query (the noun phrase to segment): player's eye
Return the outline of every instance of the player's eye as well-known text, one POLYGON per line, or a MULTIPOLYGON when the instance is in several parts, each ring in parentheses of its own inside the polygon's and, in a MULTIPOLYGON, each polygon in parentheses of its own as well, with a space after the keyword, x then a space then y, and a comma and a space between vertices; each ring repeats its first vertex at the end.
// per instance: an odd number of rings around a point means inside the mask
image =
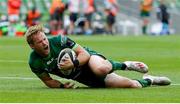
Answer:
POLYGON ((43 41, 38 41, 37 44, 41 43, 43 41))

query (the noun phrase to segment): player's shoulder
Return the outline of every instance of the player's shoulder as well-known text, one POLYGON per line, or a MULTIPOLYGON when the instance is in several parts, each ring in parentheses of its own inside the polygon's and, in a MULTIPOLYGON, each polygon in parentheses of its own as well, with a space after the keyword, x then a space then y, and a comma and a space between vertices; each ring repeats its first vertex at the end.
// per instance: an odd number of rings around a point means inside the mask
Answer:
POLYGON ((58 44, 56 43, 63 44, 67 39, 67 37, 63 35, 60 34, 56 36, 52 36, 48 37, 49 42, 51 43, 55 43, 58 44))
POLYGON ((48 36, 48 40, 53 41, 59 41, 65 37, 67 36, 65 36, 60 34, 56 36, 48 36))
POLYGON ((62 46, 67 44, 69 40, 73 41, 68 37, 64 35, 60 34, 56 36, 54 36, 48 37, 49 42, 51 43, 49 44, 61 45, 62 45, 62 46))

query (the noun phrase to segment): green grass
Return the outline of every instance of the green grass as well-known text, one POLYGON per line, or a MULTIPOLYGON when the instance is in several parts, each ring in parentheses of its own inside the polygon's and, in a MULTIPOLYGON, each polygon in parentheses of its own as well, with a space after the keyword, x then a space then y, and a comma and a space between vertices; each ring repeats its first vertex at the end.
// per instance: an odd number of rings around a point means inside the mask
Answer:
MULTIPOLYGON (((154 103, 160 102, 163 103, 176 103, 176 102, 180 103, 180 85, 161 86, 155 87, 151 87, 140 89, 124 89, 120 88, 112 89, 91 89, 87 88, 81 89, 50 89, 45 86, 40 80, 36 79, 36 76, 31 72, 29 67, 27 63, 29 55, 31 50, 26 43, 24 38, 0 37, 0 102, 3 103, 50 103, 48 102, 55 103, 71 103, 73 102, 78 103, 82 102, 83 103, 116 103, 129 102, 133 103, 140 102, 147 103, 145 102, 154 103), (21 77, 24 78, 35 78, 33 79, 16 79, 21 77), (4 78, 2 77, 10 77, 13 79, 4 78), (14 79, 11 77, 16 77, 14 79)), ((150 73, 154 75, 163 75, 167 76, 172 80, 172 84, 180 84, 179 78, 180 74, 179 67, 180 69, 180 42, 179 40, 180 36, 176 35, 170 36, 163 36, 159 37, 147 36, 138 36, 140 37, 129 36, 125 37, 121 36, 91 36, 93 37, 85 36, 72 36, 71 38, 81 45, 86 46, 98 51, 107 56, 107 58, 119 61, 132 60, 137 60, 145 62, 149 67, 150 73)), ((140 78, 143 76, 139 73, 133 72, 129 72, 117 71, 118 74, 132 78, 140 78)), ((83 86, 82 84, 77 83, 78 85, 83 86)), ((52 76, 56 78, 58 77, 52 76)))

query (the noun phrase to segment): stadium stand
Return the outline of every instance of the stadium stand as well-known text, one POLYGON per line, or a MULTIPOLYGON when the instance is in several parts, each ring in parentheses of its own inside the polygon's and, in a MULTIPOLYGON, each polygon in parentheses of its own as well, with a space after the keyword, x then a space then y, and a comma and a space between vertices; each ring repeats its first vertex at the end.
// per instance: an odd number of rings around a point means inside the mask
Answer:
MULTIPOLYGON (((134 21, 130 18, 132 17, 136 19, 138 24, 140 24, 139 10, 139 6, 140 0, 118 0, 120 5, 121 10, 120 11, 121 13, 119 14, 122 14, 126 16, 126 19, 134 21)), ((170 13, 171 17, 171 27, 173 30, 171 31, 175 30, 175 33, 180 33, 180 28, 179 30, 180 26, 179 21, 180 11, 179 13, 180 7, 180 0, 166 0, 168 3, 170 13)), ((152 25, 157 22, 156 13, 156 7, 154 7, 152 13, 151 20, 150 18, 151 24, 149 25, 152 25)), ((154 6, 156 6, 155 4, 154 6)), ((119 17, 121 17, 120 15, 119 17)))
MULTIPOLYGON (((131 23, 131 31, 128 31, 128 34, 134 33, 137 34, 141 34, 140 28, 141 22, 139 15, 139 6, 140 0, 117 0, 120 6, 120 11, 116 19, 119 22, 116 22, 115 29, 114 31, 121 34, 126 33, 124 29, 122 24, 125 24, 122 22, 131 23), (136 24, 137 25, 132 25, 132 24, 136 24), (132 27, 133 26, 135 27, 132 27), (120 27, 122 28, 119 28, 120 27)), ((52 0, 22 0, 21 15, 21 20, 24 20, 25 18, 25 14, 27 14, 27 11, 33 7, 34 6, 36 6, 38 10, 42 13, 42 16, 41 21, 44 23, 49 23, 47 22, 49 19, 49 10, 52 0)), ((168 3, 169 9, 171 16, 171 28, 175 30, 175 33, 180 33, 180 25, 179 20, 180 12, 180 0, 166 0, 168 3)), ((4 15, 7 16, 7 0, 0 0, 0 16, 4 15)), ((104 5, 103 0, 95 0, 95 1, 98 6, 97 5, 98 12, 99 10, 102 14, 104 11, 104 5)), ((155 10, 156 4, 152 13, 151 19, 151 25, 157 22, 156 14, 155 10)))

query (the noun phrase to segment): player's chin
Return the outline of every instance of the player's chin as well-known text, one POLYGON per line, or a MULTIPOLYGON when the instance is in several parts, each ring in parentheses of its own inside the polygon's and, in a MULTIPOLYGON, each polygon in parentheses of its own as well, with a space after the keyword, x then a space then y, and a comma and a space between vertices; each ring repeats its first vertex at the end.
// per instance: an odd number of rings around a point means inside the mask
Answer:
POLYGON ((46 57, 47 56, 49 55, 49 51, 47 50, 43 50, 42 54, 43 53, 46 57))

